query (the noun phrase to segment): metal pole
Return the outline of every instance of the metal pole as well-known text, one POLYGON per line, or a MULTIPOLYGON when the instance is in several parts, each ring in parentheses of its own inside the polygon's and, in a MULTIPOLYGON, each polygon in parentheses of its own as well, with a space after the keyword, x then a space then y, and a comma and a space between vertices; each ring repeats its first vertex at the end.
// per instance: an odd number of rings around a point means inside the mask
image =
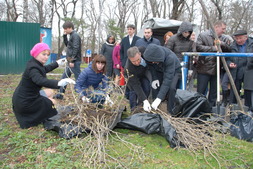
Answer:
POLYGON ((181 54, 191 56, 206 56, 219 57, 217 56, 224 57, 253 57, 253 53, 218 53, 220 52, 216 53, 200 52, 184 52, 181 54))

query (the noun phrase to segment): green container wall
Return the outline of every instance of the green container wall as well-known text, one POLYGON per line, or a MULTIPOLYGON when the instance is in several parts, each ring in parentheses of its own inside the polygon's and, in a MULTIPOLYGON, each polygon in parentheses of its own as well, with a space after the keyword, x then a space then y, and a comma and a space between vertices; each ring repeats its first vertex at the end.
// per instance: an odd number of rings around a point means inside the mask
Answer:
POLYGON ((31 58, 30 53, 30 51, 35 44, 39 42, 40 42, 40 24, 36 23, 28 23, 12 22, 8 22, 0 21, 0 74, 18 74, 23 72, 26 66, 27 61, 31 58))

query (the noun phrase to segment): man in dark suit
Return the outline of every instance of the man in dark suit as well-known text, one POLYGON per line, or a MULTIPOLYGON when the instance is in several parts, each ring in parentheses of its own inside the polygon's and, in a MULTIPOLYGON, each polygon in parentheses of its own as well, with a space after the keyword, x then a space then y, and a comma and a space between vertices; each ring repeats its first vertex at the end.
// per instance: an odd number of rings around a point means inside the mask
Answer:
POLYGON ((150 91, 150 81, 148 80, 147 73, 147 66, 145 61, 142 56, 146 48, 142 47, 137 48, 136 46, 133 47, 129 48, 127 52, 128 55, 128 59, 126 63, 125 70, 125 75, 129 77, 128 78, 127 86, 129 89, 129 97, 130 107, 132 111, 139 105, 143 104, 143 109, 146 111, 150 112, 151 110, 151 106, 148 100, 148 98, 150 91))
POLYGON ((121 45, 120 56, 121 63, 123 68, 125 67, 126 61, 128 57, 127 54, 127 50, 131 47, 135 46, 136 41, 141 38, 135 35, 135 25, 131 24, 130 24, 128 26, 127 24, 127 29, 128 35, 122 39, 121 45))

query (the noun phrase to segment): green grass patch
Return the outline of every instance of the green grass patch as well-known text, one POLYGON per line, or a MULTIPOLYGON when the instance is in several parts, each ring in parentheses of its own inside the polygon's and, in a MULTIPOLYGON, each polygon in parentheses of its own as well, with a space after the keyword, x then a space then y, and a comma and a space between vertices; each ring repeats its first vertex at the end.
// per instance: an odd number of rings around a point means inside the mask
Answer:
MULTIPOLYGON (((0 164, 1 168, 55 168, 59 169, 72 168, 86 168, 84 158, 88 149, 86 137, 76 138, 69 140, 64 139, 59 137, 57 133, 53 131, 46 131, 41 125, 27 129, 20 129, 18 124, 12 111, 12 104, 11 99, 14 91, 20 80, 21 75, 0 76, 0 97, 1 95, 0 104, 0 164)), ((120 161, 122 165, 128 168, 144 169, 163 168, 174 168, 178 169, 185 168, 193 169, 198 168, 218 168, 219 164, 223 168, 253 168, 253 144, 249 142, 243 141, 230 136, 227 136, 216 145, 219 156, 220 164, 211 155, 204 151, 200 151, 194 154, 185 148, 173 149, 171 148, 165 138, 159 135, 155 134, 148 135, 137 131, 122 129, 113 130, 118 133, 119 138, 113 133, 109 138, 106 148, 106 153, 112 157, 120 161)), ((123 168, 113 159, 108 157, 107 165, 103 168, 123 168)), ((57 76, 50 76, 50 78, 60 78, 57 76)))

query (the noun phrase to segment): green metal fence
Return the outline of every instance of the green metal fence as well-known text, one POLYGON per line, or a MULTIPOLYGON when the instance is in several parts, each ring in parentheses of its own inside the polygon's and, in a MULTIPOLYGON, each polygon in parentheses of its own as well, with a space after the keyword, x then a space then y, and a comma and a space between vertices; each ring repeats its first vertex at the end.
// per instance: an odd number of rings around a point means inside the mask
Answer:
POLYGON ((14 22, 10 22, 0 21, 0 74, 18 74, 23 72, 25 68, 26 64, 27 61, 31 58, 30 53, 30 51, 34 44, 38 43, 40 40, 40 24, 36 23, 28 23, 14 22))

